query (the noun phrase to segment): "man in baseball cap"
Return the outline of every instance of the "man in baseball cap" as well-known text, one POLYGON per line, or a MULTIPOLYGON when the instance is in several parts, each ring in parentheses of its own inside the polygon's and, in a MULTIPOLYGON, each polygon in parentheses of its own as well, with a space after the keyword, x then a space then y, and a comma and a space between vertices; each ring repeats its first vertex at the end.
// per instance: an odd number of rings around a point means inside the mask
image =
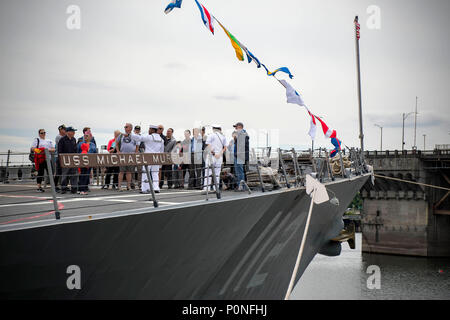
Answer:
POLYGON ((246 189, 241 185, 241 181, 246 181, 246 177, 245 170, 248 164, 249 160, 249 136, 245 129, 244 131, 244 126, 242 122, 238 122, 233 126, 236 130, 235 140, 234 147, 234 160, 235 170, 237 181, 238 186, 237 190, 242 191, 246 189))
POLYGON ((60 178, 62 174, 62 170, 58 160, 58 144, 61 138, 65 136, 66 134, 66 126, 63 124, 58 127, 59 133, 55 138, 55 166, 56 168, 54 177, 55 187, 57 188, 55 188, 57 192, 61 190, 58 186, 58 185, 61 179, 60 178))
POLYGON ((66 128, 66 132, 74 132, 78 130, 76 129, 71 126, 70 126, 66 128))
POLYGON ((238 129, 239 126, 241 128, 239 129, 243 129, 244 126, 242 122, 238 122, 234 125, 233 126, 233 127, 238 129))
MULTIPOLYGON (((66 135, 59 140, 58 147, 58 154, 77 153, 77 143, 75 137, 74 137, 76 129, 70 126, 66 128, 66 135)), ((68 187, 69 181, 71 186, 71 193, 75 194, 77 191, 77 172, 75 168, 62 168, 61 194, 68 192, 68 187)))

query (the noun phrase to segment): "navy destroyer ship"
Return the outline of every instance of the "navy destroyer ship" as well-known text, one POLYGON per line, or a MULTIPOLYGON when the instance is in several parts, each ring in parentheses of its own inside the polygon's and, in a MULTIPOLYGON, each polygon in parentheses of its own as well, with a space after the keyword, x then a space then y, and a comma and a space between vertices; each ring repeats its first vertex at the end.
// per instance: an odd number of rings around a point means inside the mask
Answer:
POLYGON ((93 188, 89 197, 68 194, 57 198, 61 216, 56 219, 51 211, 37 215, 31 208, 55 205, 48 193, 39 199, 21 184, 4 184, 2 188, 0 224, 0 299, 228 299, 284 299, 293 274, 312 198, 306 193, 305 178, 308 174, 322 183, 333 200, 314 205, 301 261, 294 275, 295 285, 316 254, 339 255, 341 244, 337 239, 343 228, 342 217, 351 201, 370 176, 360 152, 351 149, 342 161, 330 162, 328 153, 284 151, 279 150, 279 157, 271 163, 260 159, 249 167, 247 192, 222 191, 205 195, 198 191, 181 191, 164 190, 154 198, 137 193, 115 193, 93 188), (19 196, 25 197, 28 193, 27 205, 20 205, 19 196), (276 160, 277 171, 269 168, 274 166, 276 160))

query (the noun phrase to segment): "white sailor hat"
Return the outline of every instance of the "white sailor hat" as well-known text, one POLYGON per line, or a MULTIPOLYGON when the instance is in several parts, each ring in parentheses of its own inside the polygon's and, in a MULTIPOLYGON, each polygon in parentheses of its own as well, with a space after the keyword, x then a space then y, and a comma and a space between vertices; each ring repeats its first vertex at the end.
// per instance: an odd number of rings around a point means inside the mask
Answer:
POLYGON ((221 125, 216 123, 216 124, 211 125, 213 129, 221 129, 221 125))
POLYGON ((158 126, 154 125, 149 125, 149 128, 152 129, 158 129, 158 126))

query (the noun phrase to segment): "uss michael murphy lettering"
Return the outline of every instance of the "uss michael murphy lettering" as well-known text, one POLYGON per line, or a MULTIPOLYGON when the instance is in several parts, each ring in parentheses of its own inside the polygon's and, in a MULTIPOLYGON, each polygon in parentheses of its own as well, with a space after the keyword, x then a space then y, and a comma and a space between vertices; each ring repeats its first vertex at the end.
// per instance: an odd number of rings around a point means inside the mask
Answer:
POLYGON ((62 168, 96 167, 134 166, 157 165, 180 164, 183 159, 171 153, 122 153, 118 154, 59 154, 59 160, 62 168))

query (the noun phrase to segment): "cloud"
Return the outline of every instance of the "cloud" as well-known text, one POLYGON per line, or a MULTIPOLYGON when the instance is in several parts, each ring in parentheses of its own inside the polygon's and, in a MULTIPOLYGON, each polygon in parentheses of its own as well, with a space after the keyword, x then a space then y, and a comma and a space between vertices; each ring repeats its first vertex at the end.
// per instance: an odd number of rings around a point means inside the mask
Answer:
POLYGON ((104 90, 115 90, 122 87, 120 84, 109 81, 101 80, 86 80, 66 79, 54 79, 53 82, 60 86, 69 87, 80 89, 104 90))
POLYGON ((164 65, 165 68, 170 69, 182 70, 187 69, 187 65, 183 63, 176 62, 172 62, 164 65))
POLYGON ((218 95, 214 96, 215 99, 220 100, 236 101, 240 100, 240 97, 235 95, 218 95))
POLYGON ((5 152, 6 150, 19 151, 24 151, 28 152, 33 140, 32 138, 18 136, 12 135, 0 134, 0 150, 1 152, 5 152))
MULTIPOLYGON (((402 114, 367 114, 367 117, 372 123, 377 124, 385 128, 399 128, 403 127, 402 114)), ((437 116, 438 115, 423 113, 425 114, 418 113, 417 118, 417 125, 420 125, 422 127, 435 127, 440 126, 446 124, 450 124, 450 119, 437 116)), ((412 112, 405 120, 405 127, 414 127, 414 115, 412 112)))

